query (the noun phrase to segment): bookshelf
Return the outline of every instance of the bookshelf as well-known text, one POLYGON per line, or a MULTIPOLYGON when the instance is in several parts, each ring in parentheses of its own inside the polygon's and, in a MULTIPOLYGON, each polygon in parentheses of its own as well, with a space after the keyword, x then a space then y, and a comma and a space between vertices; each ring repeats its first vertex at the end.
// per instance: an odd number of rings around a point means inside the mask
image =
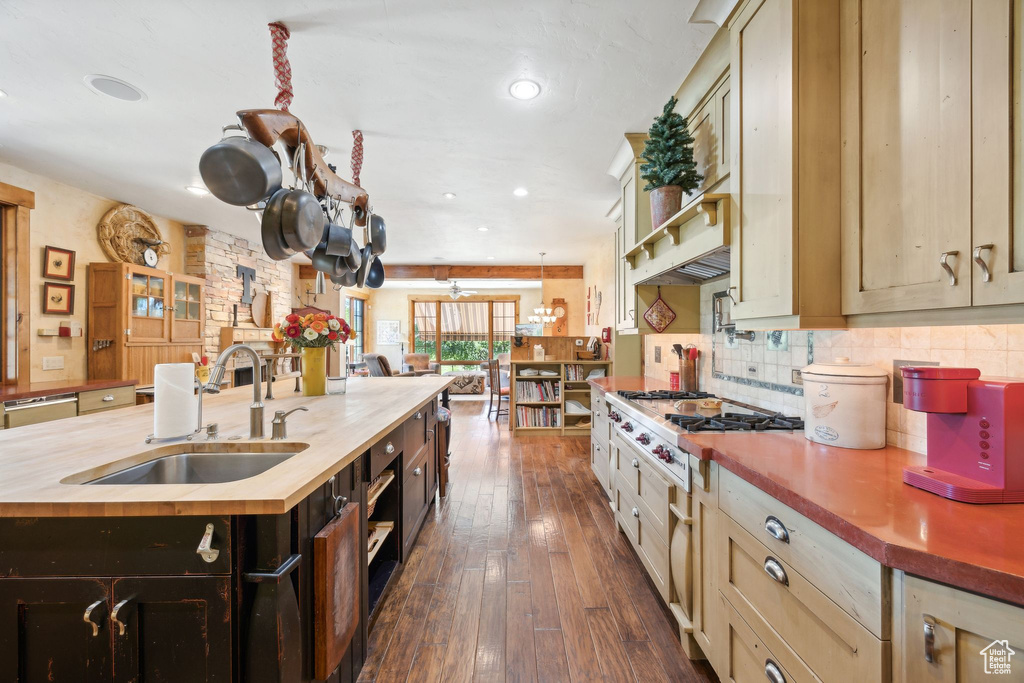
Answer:
POLYGON ((590 388, 586 378, 593 369, 604 369, 607 376, 611 369, 611 361, 601 360, 582 360, 540 361, 511 359, 510 424, 513 432, 528 434, 588 435, 591 429, 590 388), (566 401, 578 401, 587 411, 582 413, 566 412, 566 401), (547 375, 522 374, 529 370, 546 371, 547 375))

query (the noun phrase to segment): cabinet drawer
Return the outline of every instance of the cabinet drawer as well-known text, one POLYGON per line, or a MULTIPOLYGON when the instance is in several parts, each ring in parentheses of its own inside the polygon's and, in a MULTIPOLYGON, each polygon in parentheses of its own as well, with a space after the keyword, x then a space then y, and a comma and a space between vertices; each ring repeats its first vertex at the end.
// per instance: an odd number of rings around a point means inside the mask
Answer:
POLYGON ((890 620, 886 617, 883 596, 889 596, 891 581, 889 570, 870 557, 723 467, 720 471, 720 507, 742 527, 770 550, 775 557, 791 565, 833 601, 880 639, 890 638, 890 620))
POLYGON ((77 402, 73 396, 69 398, 31 404, 25 404, 6 407, 4 418, 6 428, 13 428, 52 421, 76 416, 78 414, 77 407, 77 402))
POLYGON ((595 440, 591 440, 591 464, 592 470, 603 487, 607 488, 608 473, 608 457, 603 446, 595 440))
POLYGON ((135 405, 135 386, 125 386, 102 390, 85 391, 78 394, 78 414, 82 415, 127 406, 135 405))
POLYGON ((663 543, 669 543, 669 504, 674 501, 674 488, 660 473, 650 461, 649 456, 642 453, 620 436, 617 436, 620 448, 617 467, 631 493, 639 506, 647 515, 649 520, 648 531, 659 535, 663 543))
POLYGON ((621 524, 626 530, 637 554, 666 603, 670 602, 669 549, 667 543, 662 540, 660 534, 635 498, 624 488, 620 487, 616 499, 616 512, 621 524))
POLYGON ((428 404, 418 409, 405 423, 404 449, 406 454, 417 454, 427 441, 428 419, 428 414, 432 412, 431 407, 432 404, 428 404))
POLYGON ((621 473, 615 473, 615 488, 614 501, 615 513, 620 525, 635 547, 637 543, 639 524, 639 510, 635 505, 624 481, 621 473))
POLYGON ((74 576, 224 574, 230 573, 232 565, 232 536, 230 518, 221 516, 189 516, 185 517, 41 518, 29 520, 14 518, 0 518, 0 565, 6 575, 35 576, 74 576), (211 548, 220 552, 212 563, 205 562, 197 552, 208 524, 213 524, 211 548))
POLYGON ((403 449, 404 443, 404 425, 401 425, 372 445, 370 451, 370 466, 368 474, 370 480, 374 478, 394 460, 403 449))
POLYGON ((793 683, 799 680, 789 673, 734 609, 719 595, 717 608, 725 611, 727 626, 725 642, 728 657, 722 658, 728 670, 721 672, 723 679, 740 683, 754 682, 763 683, 767 679, 769 670, 775 675, 781 674, 784 683, 793 683))
POLYGON ((819 590, 790 564, 782 560, 727 515, 722 515, 720 521, 719 588, 748 625, 778 658, 779 665, 797 673, 805 666, 823 681, 888 681, 890 669, 889 643, 878 639, 819 590))
POLYGON ((411 460, 405 468, 403 478, 403 505, 402 520, 403 547, 408 548, 414 539, 424 514, 428 498, 429 480, 427 469, 428 449, 423 448, 415 459, 411 460))

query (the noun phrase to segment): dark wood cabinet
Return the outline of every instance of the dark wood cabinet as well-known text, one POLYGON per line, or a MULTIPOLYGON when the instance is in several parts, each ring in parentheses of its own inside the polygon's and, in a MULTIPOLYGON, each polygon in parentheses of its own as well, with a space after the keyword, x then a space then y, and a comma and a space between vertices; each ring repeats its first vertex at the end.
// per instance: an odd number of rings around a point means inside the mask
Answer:
POLYGON ((230 681, 232 669, 231 604, 231 583, 228 577, 133 577, 112 579, 110 628, 113 636, 113 680, 117 683, 156 681, 230 681))
POLYGON ((0 680, 4 683, 46 681, 78 681, 88 683, 112 680, 112 638, 109 626, 111 580, 102 578, 44 578, 36 579, 0 578, 0 680))

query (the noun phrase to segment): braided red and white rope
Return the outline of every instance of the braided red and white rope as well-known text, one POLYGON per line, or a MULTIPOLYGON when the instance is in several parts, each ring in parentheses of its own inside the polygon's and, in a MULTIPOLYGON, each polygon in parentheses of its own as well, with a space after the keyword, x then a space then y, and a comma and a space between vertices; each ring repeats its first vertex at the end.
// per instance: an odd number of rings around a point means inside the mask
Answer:
POLYGON ((278 92, 274 102, 276 107, 287 112, 294 96, 291 81, 291 69, 287 54, 287 41, 290 37, 290 33, 286 26, 278 22, 269 23, 272 40, 272 51, 276 85, 278 92))
POLYGON ((352 179, 353 184, 360 186, 360 179, 361 169, 363 162, 363 135, 361 130, 352 130, 353 143, 351 163, 352 179))

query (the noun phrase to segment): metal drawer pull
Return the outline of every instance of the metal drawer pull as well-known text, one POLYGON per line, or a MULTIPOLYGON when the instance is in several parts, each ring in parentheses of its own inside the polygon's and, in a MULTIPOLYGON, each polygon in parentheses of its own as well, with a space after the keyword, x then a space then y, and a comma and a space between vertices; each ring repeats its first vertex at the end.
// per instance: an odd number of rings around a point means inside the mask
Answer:
POLYGON ((103 402, 113 402, 115 397, 111 394, 106 394, 102 399, 103 402))
POLYGON ((926 662, 933 663, 936 661, 935 654, 935 624, 933 619, 928 615, 924 615, 923 632, 924 630, 924 655, 926 662))
POLYGON ((782 522, 776 517, 770 514, 765 521, 765 530, 777 540, 787 544, 790 542, 790 538, 788 530, 782 522))
POLYGON ((639 511, 637 507, 633 507, 631 510, 632 517, 633 516, 637 518, 639 517, 639 511))
POLYGON ((214 524, 208 523, 205 528, 205 532, 197 549, 197 554, 207 563, 212 563, 216 561, 219 555, 219 550, 212 547, 212 538, 214 530, 214 524))
POLYGON ((126 623, 119 619, 120 610, 124 608, 131 599, 125 599, 116 604, 111 614, 111 621, 117 626, 119 635, 125 635, 126 631, 126 623))
POLYGON ((388 442, 385 449, 386 454, 390 455, 394 453, 395 449, 392 443, 388 442))
POLYGON ((952 268, 948 262, 949 257, 956 257, 959 252, 957 251, 948 251, 942 253, 940 257, 940 264, 947 274, 949 278, 949 282, 950 286, 956 286, 958 282, 956 275, 952 268))
POLYGON ((786 586, 789 586, 788 577, 784 569, 778 561, 770 556, 765 559, 764 566, 765 572, 775 581, 786 586))
POLYGON ((92 615, 95 610, 106 602, 105 600, 97 600, 87 607, 83 615, 83 621, 92 627, 92 636, 94 637, 98 636, 102 623, 98 623, 92 619, 92 615))
POLYGON ((415 476, 419 476, 422 474, 422 470, 420 467, 416 467, 413 471, 413 475, 415 476))
POLYGON ((638 459, 634 458, 635 459, 632 459, 631 463, 633 467, 639 469, 639 463, 638 459))
POLYGON ((770 659, 765 660, 765 674, 767 679, 773 683, 786 683, 786 679, 779 668, 777 664, 770 659))
POLYGON ((983 281, 988 282, 992 280, 992 275, 986 262, 982 256, 982 251, 991 250, 995 247, 992 243, 975 247, 973 251, 973 259, 975 263, 981 267, 983 274, 983 281))
POLYGON ((414 414, 414 420, 418 420, 422 419, 423 415, 422 412, 418 411, 414 414))

